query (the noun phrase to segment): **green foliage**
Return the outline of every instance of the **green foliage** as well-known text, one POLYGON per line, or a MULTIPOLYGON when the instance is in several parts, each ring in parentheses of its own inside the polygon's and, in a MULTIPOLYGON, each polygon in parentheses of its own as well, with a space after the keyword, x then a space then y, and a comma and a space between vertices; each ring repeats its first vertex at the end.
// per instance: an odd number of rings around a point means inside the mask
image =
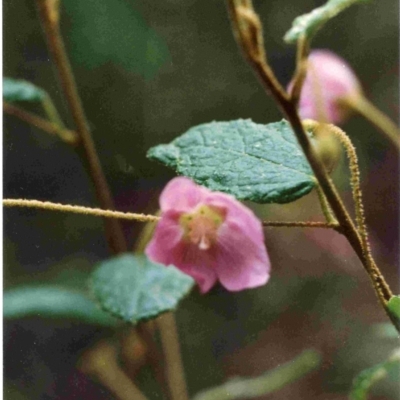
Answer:
POLYGON ((295 43, 301 35, 306 35, 310 40, 322 26, 331 19, 350 6, 357 3, 362 3, 370 0, 329 0, 326 4, 313 10, 309 13, 299 16, 293 21, 292 28, 285 34, 284 39, 287 43, 295 43))
POLYGON ((84 1, 76 0, 69 0, 62 3, 71 22, 66 37, 70 45, 70 53, 75 61, 89 69, 97 67, 109 62, 115 63, 146 78, 151 78, 169 58, 168 48, 162 39, 148 25, 140 14, 125 0, 88 0, 84 1))
POLYGON ((53 318, 73 318, 78 319, 87 323, 108 326, 114 326, 117 321, 97 307, 95 303, 83 294, 73 290, 54 285, 46 285, 41 285, 16 287, 5 292, 3 299, 3 309, 4 317, 10 319, 34 316, 53 318))
POLYGON ((396 350, 389 359, 370 368, 363 371, 355 378, 353 382, 353 386, 350 395, 350 400, 366 400, 367 398, 368 392, 373 384, 378 381, 386 377, 393 369, 398 378, 399 373, 400 361, 400 350, 396 350))
POLYGON ((172 168, 179 174, 187 176, 212 190, 225 192, 234 196, 240 200, 248 200, 260 203, 287 203, 295 200, 310 192, 315 185, 315 179, 307 161, 288 122, 284 120, 264 125, 254 123, 250 120, 237 120, 228 122, 214 122, 194 127, 167 145, 161 145, 151 148, 147 154, 150 159, 156 160, 172 168))
POLYGON ((320 364, 321 358, 320 354, 314 350, 310 349, 305 351, 297 357, 289 362, 281 366, 258 377, 246 378, 235 378, 218 387, 208 389, 195 396, 194 400, 220 400, 247 399, 258 398, 264 395, 269 394, 287 385, 313 370, 320 364))
POLYGON ((393 324, 388 322, 386 323, 381 323, 375 324, 372 328, 372 330, 375 335, 380 338, 387 339, 398 339, 399 337, 399 333, 393 325, 393 324))
POLYGON ((3 77, 3 99, 8 102, 26 101, 33 102, 40 102, 44 100, 47 96, 46 92, 28 81, 12 79, 12 78, 3 77))
POLYGON ((400 296, 398 295, 394 295, 396 296, 392 296, 387 304, 387 308, 390 314, 391 314, 392 320, 400 330, 400 296))
POLYGON ((135 323, 141 320, 155 317, 161 313, 174 309, 180 299, 186 295, 193 286, 193 279, 171 266, 167 267, 152 263, 145 256, 135 256, 131 254, 124 254, 101 263, 92 275, 91 286, 93 293, 104 310, 127 322, 135 323))

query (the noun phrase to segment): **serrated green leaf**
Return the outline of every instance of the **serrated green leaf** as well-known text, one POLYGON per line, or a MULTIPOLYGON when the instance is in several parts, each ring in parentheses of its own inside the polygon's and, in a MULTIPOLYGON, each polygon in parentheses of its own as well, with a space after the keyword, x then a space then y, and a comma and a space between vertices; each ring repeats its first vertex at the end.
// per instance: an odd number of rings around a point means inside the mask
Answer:
POLYGON ((156 33, 135 8, 134 3, 123 0, 88 0, 84 1, 78 0, 70 0, 63 2, 66 13, 72 22, 69 27, 67 41, 71 43, 69 52, 74 60, 88 69, 92 69, 111 62, 121 66, 128 70, 139 74, 148 79, 155 75, 159 69, 170 57, 166 42, 156 33))
POLYGON ((194 282, 192 278, 182 273, 173 266, 166 267, 149 261, 145 256, 135 256, 131 254, 124 254, 101 263, 92 275, 91 286, 94 295, 100 303, 103 309, 124 321, 134 323, 144 319, 150 319, 161 313, 174 309, 181 298, 185 296, 193 286, 194 282))
POLYGON ((3 100, 10 102, 22 101, 39 102, 43 101, 46 98, 47 94, 46 92, 28 81, 12 79, 12 78, 3 77, 3 100))
POLYGON ((397 367, 400 367, 400 350, 398 349, 385 361, 363 371, 354 379, 352 389, 350 395, 350 400, 366 400, 367 398, 368 392, 373 384, 387 376, 389 372, 390 372, 397 367))
POLYGON ((313 10, 309 13, 299 16, 293 21, 292 28, 285 34, 284 39, 287 43, 295 43, 301 35, 306 35, 310 40, 324 24, 344 10, 350 6, 357 3, 364 3, 371 0, 329 0, 326 4, 313 10))
POLYGON ((11 319, 32 316, 55 318, 75 318, 91 324, 97 324, 105 326, 112 326, 116 325, 116 320, 103 311, 91 300, 83 294, 72 290, 53 285, 23 286, 8 290, 4 293, 3 302, 3 313, 5 318, 11 319))
POLYGON ((248 200, 259 203, 287 203, 295 200, 310 192, 315 185, 315 178, 307 161, 288 122, 284 120, 264 125, 254 123, 250 120, 238 120, 227 122, 214 122, 194 127, 167 145, 161 145, 151 148, 147 155, 150 159, 158 161, 174 169, 178 174, 188 176, 198 183, 207 187, 212 190, 228 193, 240 200, 248 200))
POLYGON ((297 357, 289 362, 280 366, 273 370, 269 371, 259 377, 245 378, 238 377, 232 379, 220 386, 207 389, 194 397, 194 400, 223 400, 246 399, 259 398, 259 397, 276 391, 298 379, 318 367, 321 361, 321 356, 317 351, 310 349, 305 351, 297 357))

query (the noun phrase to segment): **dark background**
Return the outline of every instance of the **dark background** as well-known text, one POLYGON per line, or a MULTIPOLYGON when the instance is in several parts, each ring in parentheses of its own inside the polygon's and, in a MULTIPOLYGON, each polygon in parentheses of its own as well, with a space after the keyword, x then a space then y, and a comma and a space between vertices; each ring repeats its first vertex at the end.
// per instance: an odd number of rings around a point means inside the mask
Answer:
MULTIPOLYGON (((170 141, 193 126, 206 122, 250 118, 259 123, 273 122, 282 118, 274 102, 265 94, 242 57, 232 37, 224 1, 166 0, 138 1, 128 0, 63 0, 62 5, 62 28, 81 96, 104 169, 119 210, 139 212, 156 212, 158 194, 166 182, 174 176, 171 171, 145 158, 146 151, 152 146, 170 141)), ((267 398, 345 399, 354 376, 363 369, 384 360, 394 344, 374 337, 369 328, 374 323, 387 321, 360 263, 345 240, 334 232, 278 228, 267 228, 264 233, 272 264, 272 278, 265 287, 239 293, 228 293, 218 287, 204 297, 195 292, 181 304, 177 314, 190 393, 215 385, 234 375, 257 375, 293 358, 306 348, 317 348, 323 355, 322 368, 267 398)), ((114 398, 107 392, 74 368, 80 352, 100 337, 112 335, 110 331, 69 321, 30 318, 5 323, 5 399, 25 399, 114 398)), ((101 219, 44 211, 8 209, 4 213, 4 266, 5 288, 28 282, 51 279, 71 270, 90 271, 95 263, 109 257, 101 219)), ((316 36, 313 48, 330 48, 346 59, 355 70, 369 99, 396 121, 398 113, 398 3, 393 1, 372 1, 367 4, 352 7, 331 22, 316 36)), ((90 179, 73 148, 11 116, 4 116, 4 198, 31 198, 91 206, 97 205, 90 179)), ((398 290, 398 159, 395 151, 379 132, 360 117, 354 116, 343 127, 355 144, 360 160, 366 214, 374 255, 394 290, 398 290)), ((52 65, 33 2, 4 0, 3 5, 4 25, 3 30, 4 76, 27 79, 49 92, 67 126, 74 128, 52 65)), ((322 1, 254 1, 265 27, 264 36, 269 59, 280 81, 286 85, 293 71, 295 48, 284 43, 282 38, 296 16, 320 5, 322 1)), ((262 218, 273 220, 293 220, 322 219, 315 194, 311 194, 290 205, 251 205, 262 218)), ((333 176, 350 207, 351 203, 346 166, 343 161, 333 176)), ((388 382, 377 386, 375 399, 397 398, 397 384, 388 382)), ((159 395, 150 375, 142 372, 136 379, 151 399, 159 395)), ((132 246, 143 225, 124 222, 125 232, 132 246)), ((23 104, 28 110, 41 113, 39 106, 23 104)))

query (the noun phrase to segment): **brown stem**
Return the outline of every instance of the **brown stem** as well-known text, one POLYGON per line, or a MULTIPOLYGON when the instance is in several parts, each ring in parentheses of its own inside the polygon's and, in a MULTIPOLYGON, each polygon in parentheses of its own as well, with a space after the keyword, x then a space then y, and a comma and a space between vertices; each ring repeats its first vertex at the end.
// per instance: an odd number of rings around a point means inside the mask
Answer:
POLYGON ((164 362, 161 351, 157 345, 155 338, 155 322, 156 321, 152 320, 147 322, 143 322, 138 325, 137 330, 140 335, 142 339, 146 344, 147 348, 147 362, 151 367, 154 373, 156 379, 162 389, 163 394, 167 396, 168 390, 168 383, 166 378, 164 374, 164 362))
POLYGON ((167 377, 172 400, 189 400, 184 375, 184 371, 180 353, 180 349, 177 328, 174 314, 171 311, 162 315, 155 320, 159 328, 163 348, 166 361, 167 377))
POLYGON ((116 347, 112 344, 106 341, 101 341, 83 354, 79 364, 79 369, 85 374, 90 375, 99 380, 101 384, 108 388, 118 399, 123 400, 147 400, 147 399, 125 373, 117 362, 118 356, 116 347))
POLYGON ((79 139, 77 134, 73 131, 65 129, 63 129, 55 124, 47 120, 29 112, 28 112, 21 108, 11 104, 3 102, 3 107, 4 111, 8 114, 16 117, 46 132, 50 134, 59 136, 63 140, 68 143, 73 145, 77 144, 79 139))
MULTIPOLYGON (((301 121, 296 110, 296 106, 287 96, 282 94, 278 87, 275 88, 275 83, 270 74, 258 57, 254 57, 254 44, 250 43, 251 37, 246 36, 241 32, 240 15, 236 7, 234 0, 228 0, 228 7, 232 16, 233 29, 235 36, 240 38, 239 42, 250 63, 264 87, 271 93, 287 118, 312 169, 342 229, 344 234, 348 240, 361 261, 371 280, 376 293, 385 310, 389 315, 386 305, 388 301, 391 297, 392 293, 383 276, 373 260, 368 248, 364 248, 362 239, 356 228, 323 164, 316 153, 304 129, 301 121)), ((252 27, 258 29, 257 24, 252 27)))
MULTIPOLYGON (((102 208, 111 210, 114 209, 114 203, 103 172, 87 122, 69 61, 59 27, 58 19, 57 0, 36 0, 41 21, 47 40, 50 52, 56 65, 62 87, 74 121, 76 128, 81 140, 83 151, 81 155, 87 166, 93 180, 98 200, 102 208)), ((127 244, 119 221, 113 219, 109 219, 105 221, 106 234, 108 242, 111 249, 115 253, 127 251, 127 244)))
POLYGON ((290 94, 291 100, 293 104, 297 105, 299 101, 303 84, 306 77, 307 71, 307 59, 309 51, 309 42, 306 36, 302 35, 299 39, 297 43, 296 69, 294 76, 292 80, 293 84, 290 94))
POLYGON ((262 224, 265 227, 292 227, 307 228, 305 227, 312 228, 319 228, 334 229, 340 232, 340 227, 338 223, 334 222, 330 222, 308 221, 272 221, 263 221, 262 224))

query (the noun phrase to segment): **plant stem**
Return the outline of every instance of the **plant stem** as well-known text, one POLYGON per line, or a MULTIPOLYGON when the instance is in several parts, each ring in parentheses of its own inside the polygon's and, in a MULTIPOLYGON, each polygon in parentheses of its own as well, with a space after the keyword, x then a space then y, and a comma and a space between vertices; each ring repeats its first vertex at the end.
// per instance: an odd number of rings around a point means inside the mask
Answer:
POLYGON ((360 114, 370 122, 376 126, 385 135, 387 139, 391 141, 394 146, 400 151, 400 130, 392 120, 373 105, 373 104, 361 94, 356 96, 351 96, 340 99, 340 103, 342 103, 346 106, 352 109, 360 114))
POLYGON ((14 105, 3 102, 3 107, 4 111, 8 114, 16 117, 46 132, 50 134, 59 136, 62 140, 69 144, 74 145, 78 143, 79 139, 78 135, 73 131, 66 129, 64 129, 56 124, 38 116, 29 112, 28 112, 21 108, 14 105))
POLYGON ((155 320, 159 328, 163 348, 166 361, 166 371, 172 400, 187 400, 189 399, 187 391, 186 384, 184 377, 184 371, 180 351, 177 327, 174 314, 171 311, 162 315, 155 320))
MULTIPOLYGON (((254 54, 254 43, 250 42, 255 35, 250 35, 245 32, 241 32, 241 23, 240 25, 241 11, 235 5, 235 0, 228 0, 228 7, 231 13, 232 17, 233 30, 250 64, 263 85, 273 96, 291 125, 293 130, 304 153, 342 229, 342 232, 346 237, 361 261, 370 278, 376 293, 386 313, 390 316, 386 306, 392 295, 392 293, 383 276, 374 261, 368 247, 363 246, 363 241, 326 170, 314 149, 306 133, 296 110, 296 106, 286 95, 282 95, 278 85, 275 89, 275 82, 271 77, 270 68, 265 68, 261 58, 254 54)), ((261 30, 263 26, 259 23, 252 26, 252 30, 261 30)), ((254 13, 250 0, 248 13, 254 13)), ((246 18, 247 23, 252 20, 246 18)))
MULTIPOLYGON (((154 223, 160 219, 160 215, 149 215, 136 213, 122 212, 111 210, 105 210, 97 208, 93 208, 68 204, 63 204, 37 200, 23 199, 3 199, 3 205, 7 207, 22 207, 43 209, 47 210, 65 212, 99 217, 130 220, 148 223, 143 230, 135 249, 135 253, 143 253, 154 229, 154 223)), ((333 221, 328 223, 324 222, 306 221, 262 221, 264 227, 299 227, 322 228, 332 228, 340 231, 339 223, 333 221)))
POLYGON ((306 77, 307 71, 307 59, 309 51, 309 42, 306 36, 302 35, 298 40, 297 45, 296 66, 296 70, 293 79, 293 85, 290 92, 291 101, 296 105, 298 104, 300 97, 303 84, 306 77))
MULTIPOLYGON (((78 133, 80 137, 83 149, 81 156, 87 165, 89 171, 93 180, 98 200, 102 208, 107 209, 114 209, 114 203, 103 172, 87 122, 69 61, 59 27, 58 0, 36 0, 41 21, 47 40, 50 52, 56 65, 63 91, 68 104, 78 133)), ((127 251, 127 244, 119 221, 112 219, 110 220, 105 220, 105 225, 107 240, 111 249, 115 253, 127 251)))
POLYGON ((133 220, 143 222, 152 222, 157 221, 159 217, 151 215, 121 212, 112 210, 105 210, 97 208, 92 208, 81 206, 66 204, 55 203, 46 201, 23 199, 3 199, 3 205, 10 207, 23 207, 44 209, 48 210, 81 214, 114 219, 120 219, 133 220))
POLYGON ((307 221, 262 221, 262 225, 265 227, 292 227, 307 228, 305 227, 312 228, 319 228, 334 229, 340 231, 340 225, 336 222, 329 222, 307 221))
POLYGON ((120 400, 147 400, 147 399, 125 373, 120 366, 117 361, 118 356, 116 347, 106 341, 101 341, 84 353, 80 361, 79 367, 81 371, 96 378, 120 400))

